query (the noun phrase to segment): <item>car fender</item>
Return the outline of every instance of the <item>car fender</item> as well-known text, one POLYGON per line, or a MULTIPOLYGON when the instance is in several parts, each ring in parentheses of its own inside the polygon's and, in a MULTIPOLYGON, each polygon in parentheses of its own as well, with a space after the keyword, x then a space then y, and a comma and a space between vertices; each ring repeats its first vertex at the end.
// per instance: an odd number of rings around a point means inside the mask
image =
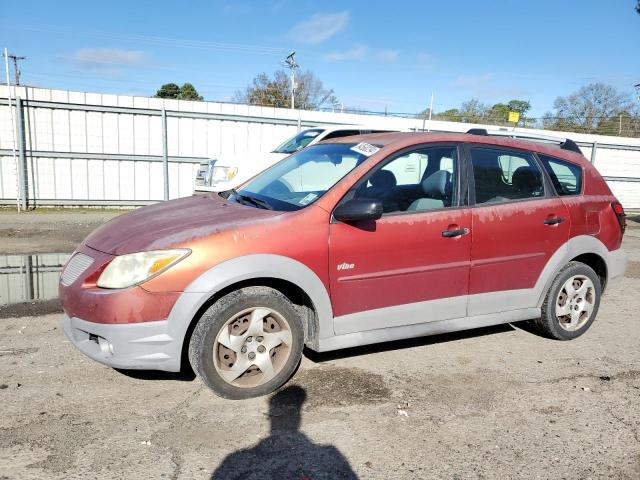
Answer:
POLYGON ((617 268, 615 264, 620 262, 614 261, 615 252, 610 252, 604 244, 598 238, 588 235, 580 235, 571 238, 557 250, 551 257, 543 269, 535 286, 534 290, 538 298, 537 306, 542 305, 551 284, 558 274, 571 259, 583 254, 597 254, 603 259, 607 267, 608 276, 607 283, 614 277, 617 276, 617 268))
POLYGON ((300 287, 308 296, 313 304, 317 316, 316 338, 311 340, 333 336, 333 314, 329 295, 323 283, 314 271, 304 264, 289 257, 272 254, 254 254, 234 258, 216 265, 203 273, 191 282, 180 296, 173 308, 168 319, 171 336, 182 344, 189 326, 203 305, 208 301, 218 292, 227 287, 236 283, 248 280, 263 278, 271 278, 288 281, 300 287))

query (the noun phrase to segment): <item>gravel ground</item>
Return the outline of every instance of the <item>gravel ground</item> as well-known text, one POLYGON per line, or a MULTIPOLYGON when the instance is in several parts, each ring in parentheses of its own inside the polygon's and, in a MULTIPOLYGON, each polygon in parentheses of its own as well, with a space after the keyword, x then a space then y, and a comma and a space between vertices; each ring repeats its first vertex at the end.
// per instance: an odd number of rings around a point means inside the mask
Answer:
MULTIPOLYGON (((0 479, 60 478, 284 478, 307 479, 338 478, 386 479, 391 478, 640 478, 640 228, 632 224, 623 243, 631 261, 627 277, 604 296, 598 318, 588 333, 573 342, 558 342, 539 337, 519 325, 496 327, 318 355, 309 352, 288 387, 272 397, 233 402, 216 397, 190 374, 124 373, 100 365, 82 356, 63 338, 59 314, 0 319, 0 479)), ((96 217, 84 217, 79 224, 88 225, 96 217)), ((78 219, 64 216, 71 226, 78 219)))

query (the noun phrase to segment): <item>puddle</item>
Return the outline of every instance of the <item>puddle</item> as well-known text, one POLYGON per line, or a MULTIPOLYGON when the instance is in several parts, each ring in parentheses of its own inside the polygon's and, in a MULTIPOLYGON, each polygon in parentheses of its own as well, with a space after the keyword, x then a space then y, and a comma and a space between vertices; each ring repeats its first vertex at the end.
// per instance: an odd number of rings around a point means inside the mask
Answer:
POLYGON ((58 294, 58 282, 60 273, 70 254, 56 253, 54 254, 10 255, 0 255, 0 309, 4 309, 13 305, 56 299, 58 294))

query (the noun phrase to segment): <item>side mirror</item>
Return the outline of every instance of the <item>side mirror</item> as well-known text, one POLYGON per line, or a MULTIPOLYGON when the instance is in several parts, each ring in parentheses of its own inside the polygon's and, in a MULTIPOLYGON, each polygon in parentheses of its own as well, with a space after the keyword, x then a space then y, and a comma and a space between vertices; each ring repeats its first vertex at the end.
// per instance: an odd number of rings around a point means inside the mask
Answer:
POLYGON ((382 203, 377 200, 362 198, 356 198, 347 201, 341 204, 334 210, 333 215, 335 219, 346 223, 370 220, 376 220, 381 218, 383 212, 382 203))

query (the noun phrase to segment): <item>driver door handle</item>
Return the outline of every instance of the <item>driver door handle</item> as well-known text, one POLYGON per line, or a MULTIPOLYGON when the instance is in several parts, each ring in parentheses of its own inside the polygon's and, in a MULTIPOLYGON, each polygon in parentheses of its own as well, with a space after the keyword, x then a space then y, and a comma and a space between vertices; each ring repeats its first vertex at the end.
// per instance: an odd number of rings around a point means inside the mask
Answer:
POLYGON ((470 233, 470 229, 465 227, 466 228, 459 228, 451 230, 443 230, 442 233, 442 237, 450 238, 457 237, 470 233))
POLYGON ((561 223, 565 220, 564 219, 563 217, 553 217, 551 218, 547 218, 542 222, 546 225, 556 225, 561 223))

